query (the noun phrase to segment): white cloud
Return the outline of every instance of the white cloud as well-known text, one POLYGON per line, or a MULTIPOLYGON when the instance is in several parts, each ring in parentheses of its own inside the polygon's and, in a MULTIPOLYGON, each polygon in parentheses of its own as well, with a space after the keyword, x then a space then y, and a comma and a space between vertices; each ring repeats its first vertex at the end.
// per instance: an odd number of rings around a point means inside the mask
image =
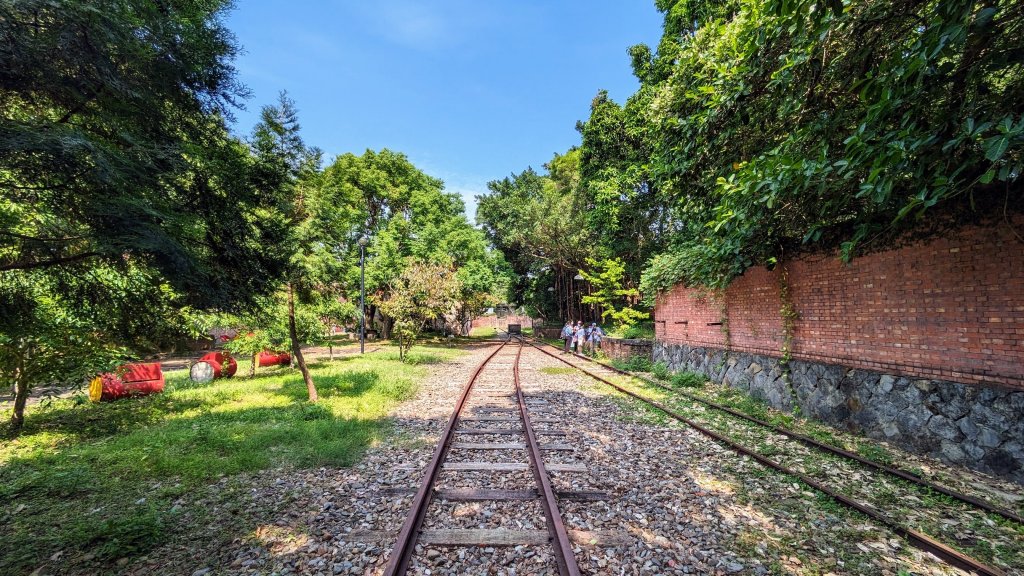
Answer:
POLYGON ((454 46, 466 40, 474 30, 478 31, 487 19, 482 8, 477 4, 461 0, 446 0, 431 2, 408 0, 393 0, 380 3, 364 3, 359 9, 361 15, 376 33, 393 43, 419 50, 434 50, 454 46))

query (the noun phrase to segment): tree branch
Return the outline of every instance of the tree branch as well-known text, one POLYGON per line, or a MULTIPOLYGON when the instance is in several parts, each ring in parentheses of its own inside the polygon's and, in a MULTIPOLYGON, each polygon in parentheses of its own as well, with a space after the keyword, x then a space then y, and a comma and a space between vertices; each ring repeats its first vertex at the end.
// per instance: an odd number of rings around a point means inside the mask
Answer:
POLYGON ((9 264, 0 265, 0 272, 15 270, 24 270, 61 265, 101 255, 99 252, 86 252, 73 255, 43 261, 25 262, 17 262, 9 264))
POLYGON ((9 236, 29 241, 46 242, 66 242, 80 240, 84 239, 84 236, 68 237, 36 237, 5 231, 0 231, 0 236, 9 236))

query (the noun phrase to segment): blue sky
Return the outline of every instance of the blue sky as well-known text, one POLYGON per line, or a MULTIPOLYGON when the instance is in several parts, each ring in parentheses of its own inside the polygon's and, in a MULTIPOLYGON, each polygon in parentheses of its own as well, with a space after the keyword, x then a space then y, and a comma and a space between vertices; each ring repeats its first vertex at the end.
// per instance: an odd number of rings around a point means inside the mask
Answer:
POLYGON ((240 79, 254 92, 244 111, 238 111, 235 131, 248 135, 262 105, 273 102, 279 91, 286 89, 299 108, 305 142, 324 150, 329 160, 339 154, 384 148, 404 152, 416 166, 446 182, 447 189, 464 195, 471 221, 475 207, 471 196, 486 192, 486 183, 532 166, 538 169, 556 152, 563 152, 580 140, 574 124, 588 115, 590 101, 599 89, 604 89, 621 104, 638 87, 630 69, 627 47, 637 43, 657 44, 662 22, 652 0, 517 0, 477 1, 459 0, 310 1, 241 0, 227 22, 246 52, 236 62, 240 79))

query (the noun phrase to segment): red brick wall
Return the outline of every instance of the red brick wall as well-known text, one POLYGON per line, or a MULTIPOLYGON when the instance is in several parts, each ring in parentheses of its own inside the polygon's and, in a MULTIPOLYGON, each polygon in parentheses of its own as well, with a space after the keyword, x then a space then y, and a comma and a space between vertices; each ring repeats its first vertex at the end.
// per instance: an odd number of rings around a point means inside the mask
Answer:
MULTIPOLYGON (((963 229, 956 236, 863 256, 846 265, 833 256, 808 257, 787 262, 789 294, 798 317, 793 334, 793 358, 874 370, 887 373, 972 383, 989 382, 1024 388, 1024 244, 1005 223, 990 228, 974 227, 963 229)), ((680 286, 660 298, 655 311, 657 339, 672 343, 726 348, 723 327, 709 324, 722 321, 723 308, 728 319, 729 349, 780 357, 784 335, 779 271, 755 268, 735 280, 724 292, 699 299, 700 291, 680 286)), ((1024 217, 1014 221, 1019 234, 1024 234, 1024 217)))

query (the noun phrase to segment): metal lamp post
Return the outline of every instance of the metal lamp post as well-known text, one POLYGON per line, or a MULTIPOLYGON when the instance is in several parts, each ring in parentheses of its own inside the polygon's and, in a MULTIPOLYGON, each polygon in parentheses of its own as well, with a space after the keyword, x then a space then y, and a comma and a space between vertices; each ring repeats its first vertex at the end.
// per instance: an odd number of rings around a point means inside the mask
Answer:
POLYGON ((365 347, 365 248, 368 243, 366 236, 361 236, 358 241, 360 249, 360 353, 363 354, 365 347))

